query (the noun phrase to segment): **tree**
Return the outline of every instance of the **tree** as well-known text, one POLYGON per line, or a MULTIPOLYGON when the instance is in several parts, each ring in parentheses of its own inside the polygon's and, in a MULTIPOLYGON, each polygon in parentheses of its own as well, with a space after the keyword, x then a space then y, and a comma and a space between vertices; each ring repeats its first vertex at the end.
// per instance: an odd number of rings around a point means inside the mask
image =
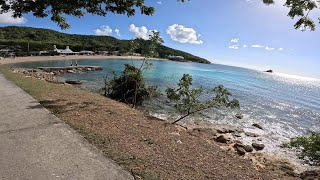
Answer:
POLYGON ((171 88, 167 88, 166 93, 169 100, 175 102, 175 107, 180 113, 182 116, 171 124, 174 124, 191 115, 202 111, 207 109, 223 107, 234 108, 239 108, 240 106, 239 101, 234 99, 230 100, 229 98, 232 94, 225 88, 221 85, 205 93, 205 91, 202 87, 198 88, 191 88, 192 84, 192 76, 188 74, 184 74, 178 84, 178 89, 171 88), (205 94, 213 97, 207 98, 210 100, 202 101, 201 99, 205 94))
MULTIPOLYGON (((302 28, 300 29, 305 30, 309 29, 312 31, 314 31, 316 26, 314 22, 309 16, 310 12, 318 8, 317 3, 317 1, 313 0, 286 0, 285 4, 283 5, 289 8, 289 11, 288 16, 292 18, 292 19, 297 18, 299 18, 297 22, 295 23, 294 27, 297 29, 302 28)), ((263 3, 268 4, 266 5, 274 4, 274 0, 263 0, 263 3)), ((318 18, 319 20, 319 24, 320 22, 320 18, 318 18)))
MULTIPOLYGON (((144 82, 143 71, 149 68, 152 64, 147 62, 147 58, 156 56, 156 48, 164 42, 161 37, 159 32, 153 31, 150 36, 149 39, 145 45, 144 50, 145 48, 145 54, 146 58, 144 58, 139 68, 136 67, 132 60, 132 65, 128 64, 125 64, 125 68, 120 77, 118 77, 115 73, 112 79, 108 82, 104 81, 105 87, 105 92, 109 91, 108 95, 112 98, 132 105, 133 108, 142 103, 146 98, 150 96, 149 91, 155 92, 155 87, 147 87, 144 82)), ((138 43, 133 41, 131 41, 128 47, 128 51, 134 52, 137 47, 138 43)))
MULTIPOLYGON (((88 0, 15 0, 0 0, 0 4, 1 8, 0 13, 12 12, 14 18, 21 17, 25 14, 32 13, 35 17, 42 18, 50 16, 51 20, 59 25, 63 29, 69 28, 70 26, 62 15, 67 15, 81 17, 87 14, 91 14, 101 16, 105 16, 109 13, 120 14, 124 14, 129 17, 136 14, 136 10, 140 10, 140 13, 146 15, 153 15, 155 8, 150 6, 145 6, 145 0, 94 0, 96 1, 88 0)), ((318 8, 315 0, 286 0, 285 6, 290 9, 288 16, 292 18, 298 17, 299 19, 295 25, 296 28, 315 30, 315 22, 309 17, 309 13, 313 10, 318 8)), ((274 3, 274 0, 262 0, 265 4, 269 5, 274 3)), ((176 0, 182 2, 191 1, 189 0, 176 0)))

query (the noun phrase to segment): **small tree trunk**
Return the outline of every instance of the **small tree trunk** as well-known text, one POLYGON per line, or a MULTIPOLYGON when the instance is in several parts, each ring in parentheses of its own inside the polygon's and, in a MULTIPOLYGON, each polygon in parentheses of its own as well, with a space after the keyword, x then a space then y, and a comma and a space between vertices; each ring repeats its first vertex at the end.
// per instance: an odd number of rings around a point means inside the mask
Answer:
POLYGON ((181 117, 175 121, 170 124, 175 124, 179 122, 183 119, 190 115, 191 114, 187 114, 187 115, 181 117))

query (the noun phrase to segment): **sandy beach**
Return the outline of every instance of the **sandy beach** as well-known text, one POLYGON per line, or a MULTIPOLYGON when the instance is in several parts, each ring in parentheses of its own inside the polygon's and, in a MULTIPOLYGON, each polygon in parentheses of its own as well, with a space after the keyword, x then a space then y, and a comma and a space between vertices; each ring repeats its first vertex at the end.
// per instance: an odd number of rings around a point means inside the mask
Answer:
MULTIPOLYGON (((26 62, 44 61, 48 61, 55 60, 53 61, 60 60, 71 60, 90 59, 132 59, 142 59, 145 57, 139 56, 104 56, 96 55, 92 56, 80 55, 72 55, 68 56, 37 56, 21 57, 11 58, 7 58, 0 60, 0 64, 10 64, 26 62)), ((150 58, 151 60, 155 58, 150 58)), ((158 57, 157 59, 159 59, 158 57)))

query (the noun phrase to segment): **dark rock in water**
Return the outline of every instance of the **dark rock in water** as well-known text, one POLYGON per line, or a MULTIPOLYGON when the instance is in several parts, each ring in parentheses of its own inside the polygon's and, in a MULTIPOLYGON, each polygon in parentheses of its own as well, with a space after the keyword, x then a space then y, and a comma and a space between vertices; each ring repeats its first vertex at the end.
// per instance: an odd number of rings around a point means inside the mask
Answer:
POLYGON ((83 83, 79 81, 67 80, 64 82, 68 84, 77 85, 81 84, 83 83))
POLYGON ((258 137, 260 136, 254 133, 249 132, 245 132, 245 135, 249 137, 258 137))
POLYGON ((239 119, 243 119, 244 116, 241 114, 239 113, 234 116, 239 119))
POLYGON ((216 141, 222 143, 227 143, 228 139, 223 135, 221 135, 217 137, 216 141))
POLYGON ((266 147, 265 146, 264 144, 252 143, 252 147, 258 151, 262 150, 266 147))
POLYGON ((273 70, 268 70, 264 72, 273 73, 273 70))
POLYGON ((320 179, 320 170, 309 170, 311 171, 306 171, 300 174, 300 178, 303 179, 312 180, 316 179, 320 179))
POLYGON ((263 127, 261 125, 254 123, 256 124, 251 125, 258 128, 262 130, 263 130, 263 127))

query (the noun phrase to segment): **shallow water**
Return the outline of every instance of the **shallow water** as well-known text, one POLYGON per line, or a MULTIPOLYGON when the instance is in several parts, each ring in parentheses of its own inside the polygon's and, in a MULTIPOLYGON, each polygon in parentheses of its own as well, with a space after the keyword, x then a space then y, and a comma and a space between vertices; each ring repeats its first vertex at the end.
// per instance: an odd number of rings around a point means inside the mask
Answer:
MULTIPOLYGON (((320 80, 304 78, 297 78, 276 73, 272 74, 241 68, 229 66, 213 64, 181 63, 177 62, 156 60, 158 61, 152 61, 153 66, 145 72, 145 78, 148 84, 158 86, 162 92, 168 87, 174 87, 184 73, 192 74, 195 87, 203 86, 205 88, 210 89, 218 85, 222 84, 231 91, 235 98, 239 100, 241 104, 240 112, 244 114, 244 118, 239 120, 234 117, 235 112, 227 113, 223 109, 213 114, 213 111, 207 111, 197 118, 210 121, 215 123, 230 124, 243 128, 247 131, 253 132, 261 135, 263 142, 268 145, 264 151, 271 152, 278 148, 277 146, 293 137, 305 135, 310 131, 320 132, 320 80), (265 130, 262 130, 252 127, 252 123, 257 123, 263 126, 265 130)), ((122 71, 125 63, 131 63, 131 60, 121 60, 117 59, 107 60, 89 60, 77 60, 78 65, 88 65, 103 66, 104 70, 80 74, 65 74, 62 78, 83 81, 83 86, 88 89, 93 90, 97 90, 103 86, 103 77, 111 73, 113 69, 117 73, 122 71)), ((177 116, 174 112, 171 104, 163 97, 145 103, 145 107, 150 110, 153 115, 167 119, 173 118, 177 116)), ((68 59, 67 61, 55 61, 24 63, 14 65, 20 67, 61 66, 66 66, 76 62, 68 59)), ((252 139, 244 137, 244 141, 250 143, 252 139)), ((138 66, 142 61, 136 60, 133 62, 138 66)))

